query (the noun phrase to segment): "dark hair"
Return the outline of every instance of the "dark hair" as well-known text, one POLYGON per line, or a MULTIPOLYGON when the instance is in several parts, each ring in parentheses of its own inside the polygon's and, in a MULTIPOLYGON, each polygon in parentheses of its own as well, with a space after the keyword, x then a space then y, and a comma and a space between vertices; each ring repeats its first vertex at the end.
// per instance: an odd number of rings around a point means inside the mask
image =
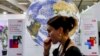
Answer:
POLYGON ((63 28, 63 32, 66 33, 70 32, 77 24, 76 18, 75 20, 73 17, 61 16, 56 16, 51 18, 50 18, 48 22, 46 23, 49 25, 55 28, 55 29, 59 29, 57 28, 62 27, 63 28))

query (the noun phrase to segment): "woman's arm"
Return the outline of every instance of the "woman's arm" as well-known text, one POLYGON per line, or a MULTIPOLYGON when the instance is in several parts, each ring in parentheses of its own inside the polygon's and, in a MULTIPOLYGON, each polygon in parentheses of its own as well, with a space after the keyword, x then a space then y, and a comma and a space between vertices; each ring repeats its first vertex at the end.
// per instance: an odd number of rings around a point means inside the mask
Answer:
POLYGON ((49 52, 51 47, 51 39, 49 38, 45 40, 44 43, 44 56, 49 56, 49 52))

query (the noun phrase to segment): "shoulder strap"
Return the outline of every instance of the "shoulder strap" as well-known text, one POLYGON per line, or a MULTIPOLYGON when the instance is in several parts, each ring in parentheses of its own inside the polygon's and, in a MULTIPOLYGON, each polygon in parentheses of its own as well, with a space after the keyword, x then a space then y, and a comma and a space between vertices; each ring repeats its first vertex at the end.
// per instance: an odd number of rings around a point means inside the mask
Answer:
POLYGON ((68 39, 65 43, 62 53, 63 55, 66 51, 66 47, 67 49, 70 42, 70 39, 68 39))

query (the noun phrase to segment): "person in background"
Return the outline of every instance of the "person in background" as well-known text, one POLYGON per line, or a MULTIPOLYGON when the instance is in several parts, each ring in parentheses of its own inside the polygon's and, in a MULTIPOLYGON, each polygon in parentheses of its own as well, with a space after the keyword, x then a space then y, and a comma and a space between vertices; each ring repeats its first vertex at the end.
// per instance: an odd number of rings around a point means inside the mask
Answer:
POLYGON ((49 56, 49 53, 52 43, 55 44, 57 44, 59 41, 60 45, 59 44, 58 48, 56 48, 53 52, 53 56, 82 56, 82 55, 79 49, 77 48, 79 47, 76 47, 71 39, 70 40, 69 32, 73 30, 75 26, 76 27, 78 24, 77 20, 73 17, 70 17, 58 15, 56 16, 55 16, 51 18, 50 19, 47 23, 48 27, 47 25, 48 37, 44 42, 44 56, 49 56))

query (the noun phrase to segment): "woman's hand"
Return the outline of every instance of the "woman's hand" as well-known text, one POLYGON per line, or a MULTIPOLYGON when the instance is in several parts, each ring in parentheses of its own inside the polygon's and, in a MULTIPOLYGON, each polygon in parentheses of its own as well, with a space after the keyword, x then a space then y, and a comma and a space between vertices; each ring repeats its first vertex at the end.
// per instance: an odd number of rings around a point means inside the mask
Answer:
POLYGON ((44 43, 44 56, 49 56, 49 51, 51 47, 51 39, 49 38, 45 40, 44 43))

